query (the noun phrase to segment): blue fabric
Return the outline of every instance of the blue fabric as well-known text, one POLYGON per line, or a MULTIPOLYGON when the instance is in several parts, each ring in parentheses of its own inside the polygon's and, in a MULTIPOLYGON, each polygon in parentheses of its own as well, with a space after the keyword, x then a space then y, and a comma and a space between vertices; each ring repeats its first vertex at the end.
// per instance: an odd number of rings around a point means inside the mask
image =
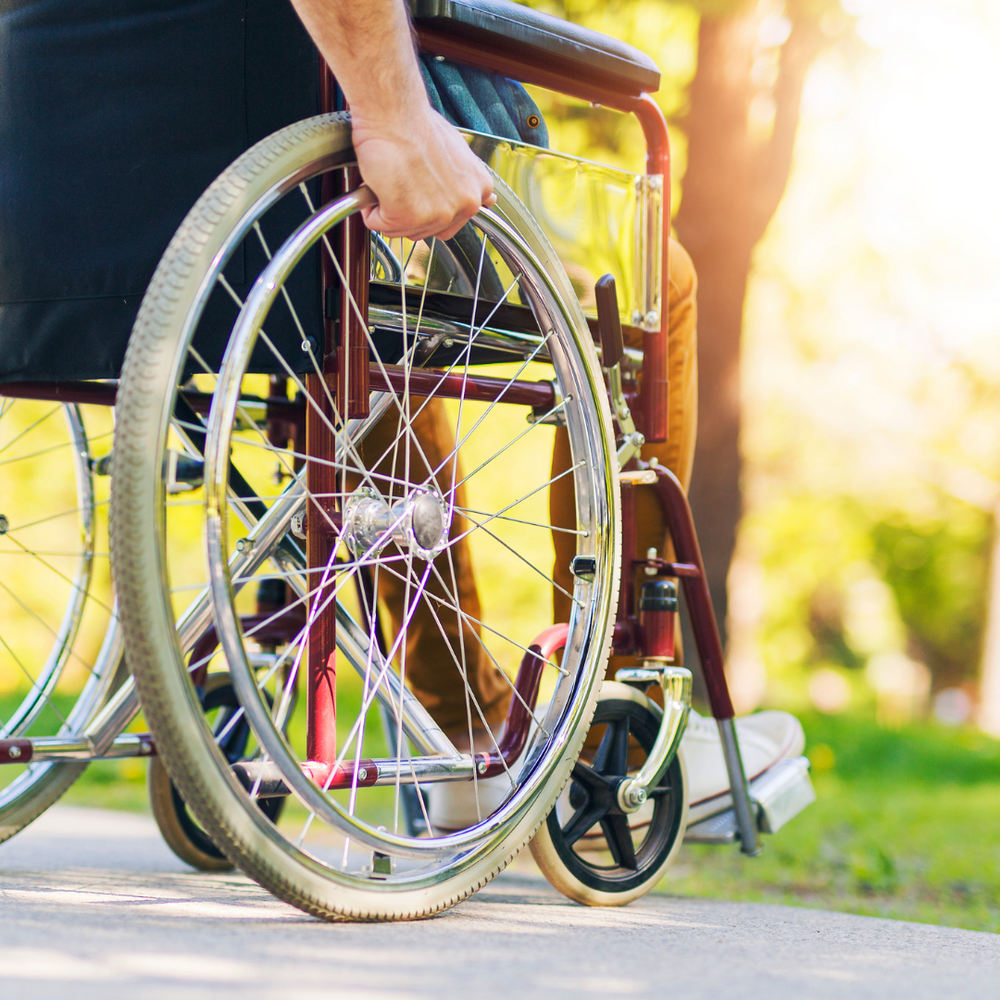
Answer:
POLYGON ((454 125, 517 142, 523 142, 548 148, 548 135, 544 120, 537 105, 522 85, 499 75, 449 62, 424 54, 421 58, 421 70, 432 106, 454 125))

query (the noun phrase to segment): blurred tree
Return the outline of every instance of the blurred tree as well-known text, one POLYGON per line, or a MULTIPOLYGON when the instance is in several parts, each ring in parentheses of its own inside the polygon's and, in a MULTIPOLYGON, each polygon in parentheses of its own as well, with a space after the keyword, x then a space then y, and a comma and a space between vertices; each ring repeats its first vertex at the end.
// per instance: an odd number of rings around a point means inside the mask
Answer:
POLYGON ((673 24, 683 32, 685 17, 698 19, 694 76, 679 78, 673 66, 658 59, 666 77, 658 101, 686 141, 686 165, 675 223, 677 234, 693 258, 699 278, 699 344, 700 390, 698 447, 691 497, 706 567, 720 625, 725 632, 727 605, 726 583, 742 509, 741 488, 739 369, 743 310, 753 251, 778 207, 789 176, 805 76, 822 47, 843 32, 848 22, 837 0, 615 0, 528 0, 529 4, 615 35, 658 58, 659 24, 651 31, 651 18, 673 24))
POLYGON ((929 667, 934 691, 976 680, 980 662, 985 620, 992 518, 982 509, 947 495, 941 497, 940 517, 917 519, 900 512, 873 525, 872 534, 874 563, 893 592, 916 655, 929 667))
POLYGON ((682 122, 688 138, 687 165, 675 230, 692 257, 699 277, 699 418, 697 456, 690 494, 719 625, 725 630, 727 615, 727 578, 742 510, 740 436, 740 345, 745 297, 754 249, 776 211, 789 176, 805 77, 816 56, 838 27, 839 4, 817 0, 700 0, 697 67, 690 91, 690 107, 682 122))

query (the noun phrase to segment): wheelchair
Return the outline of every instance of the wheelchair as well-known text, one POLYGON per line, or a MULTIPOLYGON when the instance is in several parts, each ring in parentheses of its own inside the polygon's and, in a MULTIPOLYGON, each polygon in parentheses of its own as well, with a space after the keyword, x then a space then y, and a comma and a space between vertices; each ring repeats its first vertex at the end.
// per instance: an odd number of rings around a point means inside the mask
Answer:
POLYGON ((50 627, 52 650, 0 739, 0 761, 23 770, 0 797, 0 827, 9 836, 48 806, 92 759, 149 755, 154 814, 173 850, 199 868, 237 866, 281 898, 322 919, 401 919, 438 913, 487 884, 528 844, 546 877, 570 898, 596 905, 625 904, 658 883, 684 839, 738 844, 748 854, 811 800, 804 764, 787 760, 749 784, 742 765, 721 648, 690 511, 682 487, 668 469, 642 460, 643 443, 666 438, 666 285, 670 158, 665 120, 651 97, 660 75, 649 59, 613 39, 498 0, 415 0, 412 17, 421 53, 636 115, 647 140, 647 175, 636 176, 491 134, 468 132, 470 145, 494 172, 498 200, 449 241, 386 240, 362 226, 359 210, 374 203, 353 162, 349 115, 334 109, 334 85, 325 77, 325 113, 282 129, 240 156, 197 201, 163 255, 139 311, 119 383, 7 383, 3 407, 49 407, 17 427, 43 427, 63 411, 78 503, 52 515, 87 525, 111 471, 110 551, 119 604, 94 584, 94 532, 82 529, 74 578, 35 545, 33 564, 71 581, 61 627, 50 627), (732 791, 691 816, 681 742, 691 705, 692 675, 673 655, 679 583, 683 587, 712 713, 718 721, 732 791), (651 489, 661 505, 676 552, 635 558, 636 493, 651 489), (82 688, 69 682, 82 607, 103 607, 105 637, 82 688), (88 403, 115 407, 113 461, 106 426, 96 459, 79 414, 88 403), (563 532, 575 542, 568 588, 552 576, 552 532, 563 532), (611 651, 637 661, 604 681, 611 651), (124 732, 141 706, 152 735, 124 732), (460 786, 472 811, 441 807, 460 786), (569 519, 553 514, 556 488, 573 508, 569 519), (553 620, 552 591, 570 608, 567 621, 553 620), (558 436, 568 460, 552 459, 558 436))

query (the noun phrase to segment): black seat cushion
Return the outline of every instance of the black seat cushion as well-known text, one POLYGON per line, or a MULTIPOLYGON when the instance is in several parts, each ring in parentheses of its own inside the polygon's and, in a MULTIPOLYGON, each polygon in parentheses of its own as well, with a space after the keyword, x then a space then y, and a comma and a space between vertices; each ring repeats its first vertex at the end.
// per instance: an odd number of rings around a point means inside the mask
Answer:
POLYGON ((652 59, 631 46, 597 32, 507 0, 410 0, 412 19, 418 25, 488 44, 507 54, 520 57, 576 75, 621 93, 633 95, 659 90, 660 72, 652 59))

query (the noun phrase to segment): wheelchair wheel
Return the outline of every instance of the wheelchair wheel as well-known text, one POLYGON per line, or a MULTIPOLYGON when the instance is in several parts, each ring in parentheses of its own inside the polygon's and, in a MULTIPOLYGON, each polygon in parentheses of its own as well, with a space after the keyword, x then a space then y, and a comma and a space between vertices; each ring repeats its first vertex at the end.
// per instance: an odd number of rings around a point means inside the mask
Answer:
MULTIPOLYGON (((234 867, 193 817, 159 757, 151 757, 147 773, 147 783, 152 813, 163 838, 178 858, 195 868, 205 871, 228 871, 234 867)), ((228 673, 216 672, 208 675, 201 697, 202 708, 209 721, 217 743, 225 756, 232 764, 249 758, 250 732, 228 673)), ((261 808, 272 821, 277 820, 285 800, 278 797, 261 800, 261 808)))
POLYGON ((368 235, 350 219, 370 195, 363 189, 332 198, 353 163, 348 119, 330 114, 288 127, 245 153, 202 197, 169 245, 140 310, 123 371, 112 517, 114 567, 122 601, 128 656, 159 751, 198 823, 236 864, 280 897, 322 918, 395 919, 432 914, 466 897, 501 871, 541 824, 568 778, 587 732, 609 651, 617 595, 620 540, 617 459, 606 392, 587 325, 564 270, 522 204, 498 181, 498 206, 473 220, 479 255, 437 244, 377 241, 367 270, 368 235), (219 751, 201 710, 184 649, 213 621, 234 686, 261 755, 235 766, 219 751), (549 484, 569 474, 575 484, 577 560, 563 656, 558 663, 544 652, 553 626, 549 484), (462 828, 436 829, 431 807, 418 837, 405 819, 402 788, 415 786, 419 808, 443 781, 461 781, 471 797, 471 816, 462 828), (326 325, 331 343, 359 344, 372 391, 357 398, 358 353, 338 377, 319 349, 326 325), (295 597, 268 616, 250 615, 249 592, 263 580, 284 582, 295 597), (161 468, 187 466, 187 505, 168 506, 161 468), (567 426, 573 456, 570 469, 551 470, 553 423, 567 426), (175 560, 172 540, 205 533, 204 565, 175 560), (501 775, 510 787, 486 808, 477 783, 501 775), (288 799, 280 821, 272 822, 254 803, 277 795, 288 799), (258 654, 276 628, 283 636, 280 656, 262 662, 258 654), (487 267, 503 278, 502 295, 490 301, 483 292, 487 267), (386 740, 379 711, 391 712, 397 738, 386 740), (347 243, 349 285, 332 246, 347 243), (370 595, 352 584, 362 570, 373 579, 370 595), (384 623, 384 649, 375 636, 375 621, 384 623), (435 260, 449 260, 442 281, 435 260))
MULTIPOLYGON (((111 450, 112 412, 42 401, 0 397, 0 739, 80 736, 115 684, 122 655, 111 586, 106 533, 107 478, 94 476, 94 456, 111 450)), ((13 752, 5 753, 0 775, 0 841, 14 835, 56 801, 82 772, 87 764, 37 761, 20 766, 13 752)))
POLYGON ((592 725, 592 736, 599 736, 594 754, 584 754, 575 766, 572 779, 530 845, 533 856, 550 883, 571 899, 589 905, 621 906, 643 895, 657 885, 678 854, 685 830, 688 804, 687 785, 683 758, 680 751, 643 807, 629 816, 619 809, 614 792, 619 779, 636 772, 656 739, 662 713, 659 707, 633 688, 613 681, 603 685, 592 725))

